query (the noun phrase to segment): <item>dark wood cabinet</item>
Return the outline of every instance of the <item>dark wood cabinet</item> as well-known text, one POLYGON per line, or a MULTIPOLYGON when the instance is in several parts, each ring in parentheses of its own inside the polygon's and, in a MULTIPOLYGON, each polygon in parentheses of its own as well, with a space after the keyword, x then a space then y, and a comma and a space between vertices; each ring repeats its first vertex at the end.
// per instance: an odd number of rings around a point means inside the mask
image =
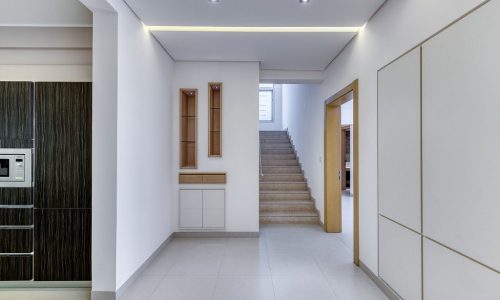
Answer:
POLYGON ((31 255, 21 256, 23 255, 16 255, 14 256, 0 256, 0 281, 24 281, 33 279, 33 259, 31 255))
MULTIPOLYGON (((8 143, 8 140, 33 140, 33 82, 0 82, 0 139, 4 143, 8 143)), ((11 146, 1 146, 7 148, 11 146)))
POLYGON ((33 204, 32 188, 0 188, 0 205, 29 205, 33 204))
POLYGON ((37 281, 83 281, 91 279, 91 209, 35 209, 35 238, 34 261, 34 279, 37 281))
POLYGON ((0 253, 15 253, 30 254, 33 250, 33 229, 19 229, 0 229, 0 253))
POLYGON ((36 83, 35 109, 36 113, 36 136, 35 155, 36 159, 35 180, 35 208, 91 208, 91 169, 92 117, 92 92, 91 83, 36 83))
POLYGON ((0 208, 0 226, 24 226, 33 225, 33 217, 32 219, 33 209, 31 208, 0 208))

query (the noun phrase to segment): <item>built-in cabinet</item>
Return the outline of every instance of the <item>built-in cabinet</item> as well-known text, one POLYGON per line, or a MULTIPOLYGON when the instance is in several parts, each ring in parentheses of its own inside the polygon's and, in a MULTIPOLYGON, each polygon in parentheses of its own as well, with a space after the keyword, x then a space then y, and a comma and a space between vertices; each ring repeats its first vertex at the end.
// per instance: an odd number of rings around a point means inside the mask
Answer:
POLYGON ((91 83, 35 82, 0 82, 0 148, 33 148, 33 188, 0 188, 0 281, 10 280, 61 281, 87 281, 91 279, 91 199, 92 87, 91 83))
POLYGON ((500 60, 496 59, 500 50, 500 2, 492 0, 379 71, 378 78, 378 148, 379 250, 379 276, 396 292, 405 299, 496 299, 500 294, 500 220, 499 215, 500 141, 497 137, 500 126, 500 91, 497 86, 500 75, 500 60))
POLYGON ((196 187, 181 187, 179 194, 179 227, 182 229, 223 229, 225 226, 225 191, 224 187, 217 187, 200 186, 196 187))

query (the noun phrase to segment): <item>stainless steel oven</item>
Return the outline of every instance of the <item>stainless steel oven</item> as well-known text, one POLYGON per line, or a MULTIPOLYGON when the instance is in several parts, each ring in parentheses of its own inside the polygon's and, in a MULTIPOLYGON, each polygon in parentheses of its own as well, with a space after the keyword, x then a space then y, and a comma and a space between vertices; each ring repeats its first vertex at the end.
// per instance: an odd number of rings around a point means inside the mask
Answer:
POLYGON ((0 148, 0 188, 11 187, 32 187, 32 149, 14 149, 0 148))

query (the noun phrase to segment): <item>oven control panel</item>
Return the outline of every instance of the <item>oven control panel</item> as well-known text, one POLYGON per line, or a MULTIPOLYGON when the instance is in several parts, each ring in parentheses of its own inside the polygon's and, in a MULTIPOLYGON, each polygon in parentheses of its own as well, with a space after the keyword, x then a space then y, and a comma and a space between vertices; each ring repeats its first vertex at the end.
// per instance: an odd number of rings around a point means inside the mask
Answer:
POLYGON ((14 158, 15 161, 14 166, 14 176, 13 181, 19 182, 23 182, 25 179, 25 159, 24 155, 16 155, 14 158))

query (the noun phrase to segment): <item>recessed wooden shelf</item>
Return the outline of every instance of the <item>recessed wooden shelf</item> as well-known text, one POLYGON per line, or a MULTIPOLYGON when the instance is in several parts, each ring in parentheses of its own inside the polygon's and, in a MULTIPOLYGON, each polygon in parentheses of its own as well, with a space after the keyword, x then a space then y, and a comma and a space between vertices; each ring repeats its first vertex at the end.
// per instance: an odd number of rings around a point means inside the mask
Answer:
POLYGON ((180 168, 197 168, 197 89, 180 89, 180 168))
POLYGON ((179 173, 179 183, 182 184, 225 184, 226 182, 226 173, 179 173))
POLYGON ((209 116, 208 143, 209 157, 222 157, 222 83, 208 83, 209 108, 208 110, 209 116))

